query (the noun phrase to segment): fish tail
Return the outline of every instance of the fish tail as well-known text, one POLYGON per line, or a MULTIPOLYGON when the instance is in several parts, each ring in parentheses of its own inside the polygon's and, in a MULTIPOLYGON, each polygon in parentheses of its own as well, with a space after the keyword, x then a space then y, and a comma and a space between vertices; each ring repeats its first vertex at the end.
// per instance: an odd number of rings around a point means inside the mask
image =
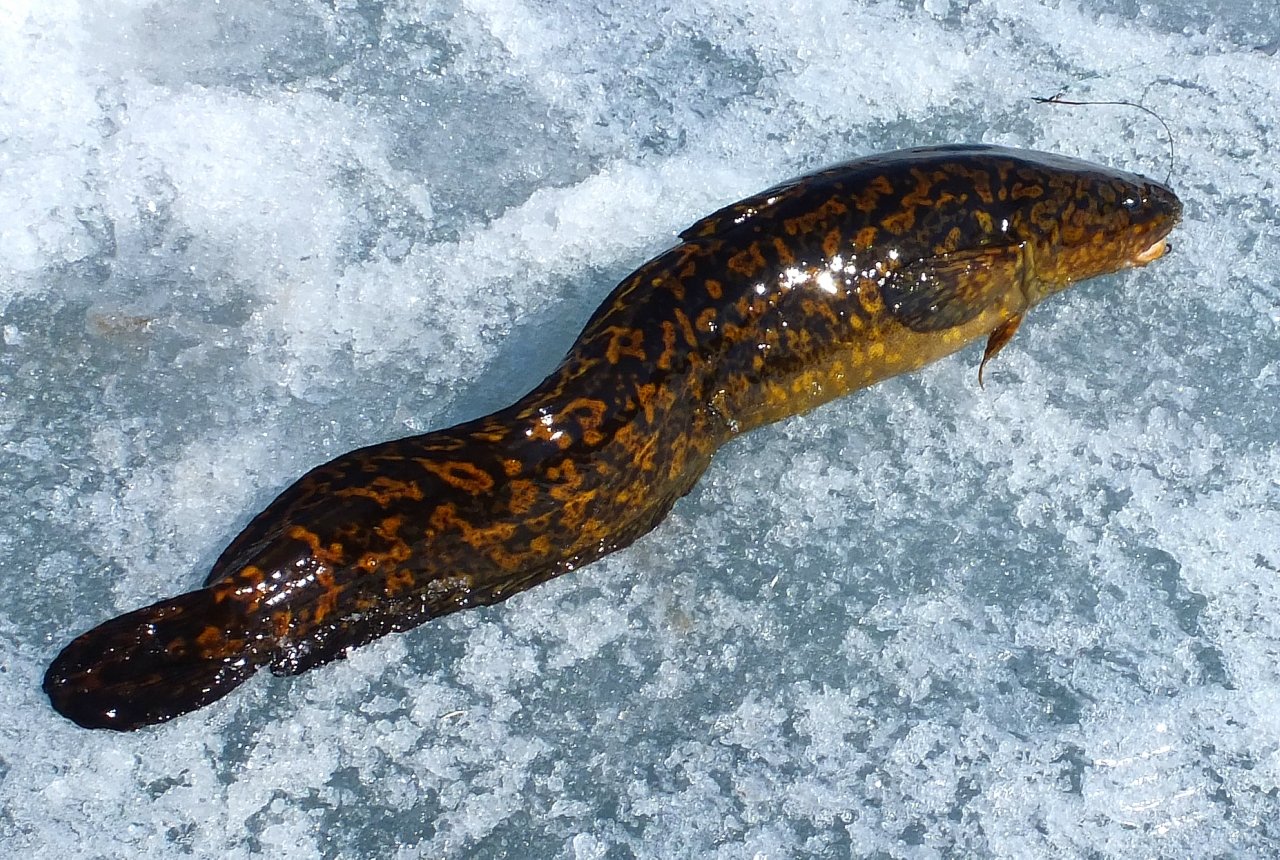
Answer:
POLYGON ((225 583, 193 591, 114 618, 83 634, 66 646, 47 670, 42 686, 56 711, 83 727, 125 731, 165 721, 208 704, 231 692, 270 659, 271 638, 250 606, 232 596, 232 587, 225 583))

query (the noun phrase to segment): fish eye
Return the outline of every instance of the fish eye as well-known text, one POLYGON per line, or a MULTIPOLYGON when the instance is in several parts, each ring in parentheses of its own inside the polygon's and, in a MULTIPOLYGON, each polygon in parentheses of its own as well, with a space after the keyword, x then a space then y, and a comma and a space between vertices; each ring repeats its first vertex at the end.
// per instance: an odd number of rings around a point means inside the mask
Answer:
POLYGON ((1130 194, 1122 198, 1121 204, 1128 212, 1133 213, 1138 211, 1146 201, 1145 196, 1141 196, 1130 194))

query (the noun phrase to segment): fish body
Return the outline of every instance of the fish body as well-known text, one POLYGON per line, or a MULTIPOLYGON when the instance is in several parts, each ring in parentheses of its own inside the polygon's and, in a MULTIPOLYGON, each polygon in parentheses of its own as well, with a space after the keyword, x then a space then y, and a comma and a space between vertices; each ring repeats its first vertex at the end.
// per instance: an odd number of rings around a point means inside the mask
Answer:
POLYGON ((1171 189, 1145 178, 1054 155, 983 146, 919 148, 854 160, 796 179, 721 209, 683 231, 677 245, 646 263, 613 289, 554 372, 524 398, 499 412, 450 428, 358 449, 312 470, 273 501, 223 552, 202 588, 108 621, 72 641, 51 665, 43 684, 56 710, 83 726, 125 730, 166 720, 219 699, 261 667, 293 675, 344 655, 351 648, 455 610, 492 603, 620 549, 652 529, 696 482, 720 446, 735 436, 933 361, 985 336, 988 360, 1008 341, 1029 308, 1076 281, 1156 259, 1182 208, 1171 189))

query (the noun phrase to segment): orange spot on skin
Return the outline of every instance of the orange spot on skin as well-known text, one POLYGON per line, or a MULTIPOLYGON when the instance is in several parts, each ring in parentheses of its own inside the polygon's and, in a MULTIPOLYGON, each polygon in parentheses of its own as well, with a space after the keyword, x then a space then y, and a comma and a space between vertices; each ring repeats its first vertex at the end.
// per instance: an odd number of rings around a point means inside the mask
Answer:
POLYGON ((913 209, 922 206, 933 206, 934 202, 929 196, 932 186, 932 179, 918 170, 911 170, 916 182, 916 187, 902 197, 901 204, 904 210, 913 209))
POLYGON ((515 516, 524 516, 532 509, 538 498, 538 492, 533 482, 526 480, 512 480, 507 486, 509 497, 509 509, 515 516))
POLYGON ((605 437, 601 430, 604 423, 606 404, 601 400, 590 398, 577 398, 566 405, 558 417, 562 419, 568 419, 576 421, 579 427, 584 443, 591 446, 596 446, 603 442, 605 437))
POLYGON ((322 564, 332 567, 339 567, 345 564, 345 557, 342 543, 332 542, 323 547, 317 534, 299 525, 294 525, 289 528, 286 534, 291 539, 306 544, 313 559, 322 564))
POLYGON ((989 205, 995 200, 991 188, 991 177, 986 170, 978 169, 969 169, 957 163, 952 163, 944 168, 953 176, 959 177, 965 181, 967 187, 971 188, 983 205, 989 205))
POLYGON ((462 460, 439 462, 426 459, 417 460, 423 468, 432 473, 451 486, 473 495, 483 494, 493 490, 494 480, 492 476, 472 463, 462 460))
POLYGON ((790 235, 809 235, 818 231, 820 227, 848 212, 848 207, 836 197, 828 197, 819 205, 805 214, 783 221, 783 231, 790 235))
POLYGON ((655 417, 655 403, 657 391, 657 386, 651 383, 645 383, 637 386, 636 390, 636 394, 639 404, 644 412, 646 423, 651 425, 654 421, 655 417))
POLYGON ((496 546, 510 540, 518 527, 514 524, 501 522, 479 527, 466 518, 459 516, 457 506, 452 503, 438 505, 429 518, 429 523, 434 534, 456 532, 466 544, 479 551, 488 552, 496 546))
POLYGON ((647 357, 643 347, 643 332, 637 329, 612 327, 608 330, 611 334, 610 339, 605 351, 605 355, 610 364, 617 365, 623 356, 628 356, 643 362, 647 357))
POLYGON ((693 327, 686 313, 681 308, 677 308, 673 311, 680 331, 683 335, 688 346, 693 347, 698 347, 698 340, 693 327))
POLYGON ((215 654, 220 650, 223 644, 225 637, 224 631, 217 627, 211 625, 205 627, 196 638, 196 643, 203 654, 215 654))
POLYGON ((567 459, 562 461, 557 465, 549 466, 546 471, 546 476, 555 484, 548 490, 552 498, 562 502, 572 497, 579 492, 582 482, 582 478, 575 463, 567 459))
POLYGON ((697 329, 705 332, 709 332, 713 331, 716 318, 716 312, 714 308, 706 308, 700 313, 696 322, 697 329))
POLYGON ((780 263, 784 265, 794 265, 795 259, 790 246, 781 236, 774 236, 772 241, 780 263))
POLYGON ((1037 183, 1028 183, 1024 184, 1019 182, 1014 184, 1011 190, 1011 196, 1013 200, 1032 199, 1040 199, 1044 194, 1044 190, 1043 186, 1037 183))
POLYGON ((565 500, 561 514, 561 524, 565 528, 574 532, 580 528, 585 518, 587 509, 595 496, 595 492, 586 492, 571 497, 565 500))
POLYGON ((854 202, 861 211, 871 212, 877 207, 880 197, 893 194, 893 188, 886 176, 877 176, 865 186, 854 202))
POLYGON ((389 598, 412 590, 415 584, 415 577, 411 572, 405 569, 399 569, 392 572, 385 577, 383 583, 383 591, 389 598))
POLYGON ((829 302, 806 298, 801 303, 801 309, 806 317, 815 317, 820 318, 829 326, 834 328, 838 321, 835 312, 829 302))
POLYGON ((765 267, 766 263, 757 243, 753 242, 750 246, 730 257, 727 264, 730 270, 744 277, 749 278, 753 277, 765 267))
POLYGON ((229 589, 219 588, 212 591, 215 603, 220 604, 229 599, 245 600, 245 595, 249 595, 247 603, 251 610, 255 608, 261 600, 262 592, 258 586, 264 581, 264 574, 261 568, 255 565, 247 565, 239 570, 230 580, 234 580, 235 586, 229 589))
POLYGON ((962 240, 962 232, 959 227, 953 227, 948 233, 944 241, 941 246, 937 248, 939 253, 953 251, 958 248, 962 240))
POLYGON ((823 242, 823 253, 826 259, 830 259, 839 254, 843 240, 843 236, 840 230, 836 229, 831 229, 825 236, 823 242))
POLYGON ((562 451, 567 449, 574 442, 574 438, 558 426, 554 420, 550 425, 541 420, 535 420, 528 429, 526 433, 528 438, 553 444, 562 451))
POLYGON ((457 506, 452 503, 446 503, 437 506, 432 512, 429 518, 429 524, 434 534, 457 528, 459 524, 465 525, 465 521, 460 520, 457 514, 457 506))
POLYGON ((421 490, 416 482, 398 480, 384 476, 378 476, 366 486, 346 487, 335 491, 334 494, 339 497, 361 497, 370 498, 384 508, 401 500, 421 501, 423 497, 421 490))
POLYGON ((322 568, 316 571, 315 580, 320 590, 312 606, 312 612, 309 623, 319 624, 329 615, 333 613, 338 606, 343 590, 337 583, 332 571, 322 568))
POLYGON ((912 229, 915 225, 916 213, 915 208, 906 208, 882 219, 881 223, 884 228, 895 235, 900 235, 912 229))
POLYGON ((483 528, 474 528, 465 535, 464 539, 477 550, 484 551, 491 551, 495 548, 500 549, 504 546, 509 544, 518 527, 511 523, 496 523, 483 528))
POLYGON ((664 319, 661 324, 663 335, 663 350, 656 363, 657 367, 662 370, 669 370, 675 365, 674 360, 677 338, 676 326, 671 322, 664 319))
MULTIPOLYGON (((656 471, 657 438, 654 434, 647 432, 632 425, 623 428, 619 433, 619 444, 625 445, 631 453, 631 465, 643 473, 651 473, 656 471)), ((647 497, 651 490, 651 486, 647 481, 636 484, 636 491, 641 493, 647 497)))
POLYGON ((376 533, 385 540, 395 540, 398 533, 403 523, 402 518, 398 516, 391 516, 384 519, 375 529, 376 533))
POLYGON ((866 279, 859 279, 858 286, 856 293, 861 307, 866 316, 873 317, 881 312, 884 308, 883 298, 875 281, 866 279))
POLYGON ((482 442, 497 443, 503 441, 507 435, 507 428, 483 428, 472 433, 471 438, 482 442))
POLYGON ((271 624, 275 639, 282 639, 289 631, 293 622, 293 615, 292 610, 286 609, 271 613, 271 624))

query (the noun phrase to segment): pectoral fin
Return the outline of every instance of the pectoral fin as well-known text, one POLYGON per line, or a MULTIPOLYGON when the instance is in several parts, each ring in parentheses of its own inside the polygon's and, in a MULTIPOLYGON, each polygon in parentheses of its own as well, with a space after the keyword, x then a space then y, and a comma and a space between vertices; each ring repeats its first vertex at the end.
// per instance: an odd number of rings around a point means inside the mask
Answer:
POLYGON ((945 330, 968 322, 1008 292, 1011 284, 1021 283, 1023 276, 1023 251, 1019 245, 999 245, 940 254, 915 261, 892 273, 881 289, 886 308, 904 326, 921 333, 945 330))
POLYGON ((1022 315, 1016 315, 1006 320, 994 329, 989 336, 980 365, 978 376, 980 387, 984 387, 983 382, 983 371, 987 363, 993 358, 1010 342, 1017 330, 1022 320, 1022 315))

